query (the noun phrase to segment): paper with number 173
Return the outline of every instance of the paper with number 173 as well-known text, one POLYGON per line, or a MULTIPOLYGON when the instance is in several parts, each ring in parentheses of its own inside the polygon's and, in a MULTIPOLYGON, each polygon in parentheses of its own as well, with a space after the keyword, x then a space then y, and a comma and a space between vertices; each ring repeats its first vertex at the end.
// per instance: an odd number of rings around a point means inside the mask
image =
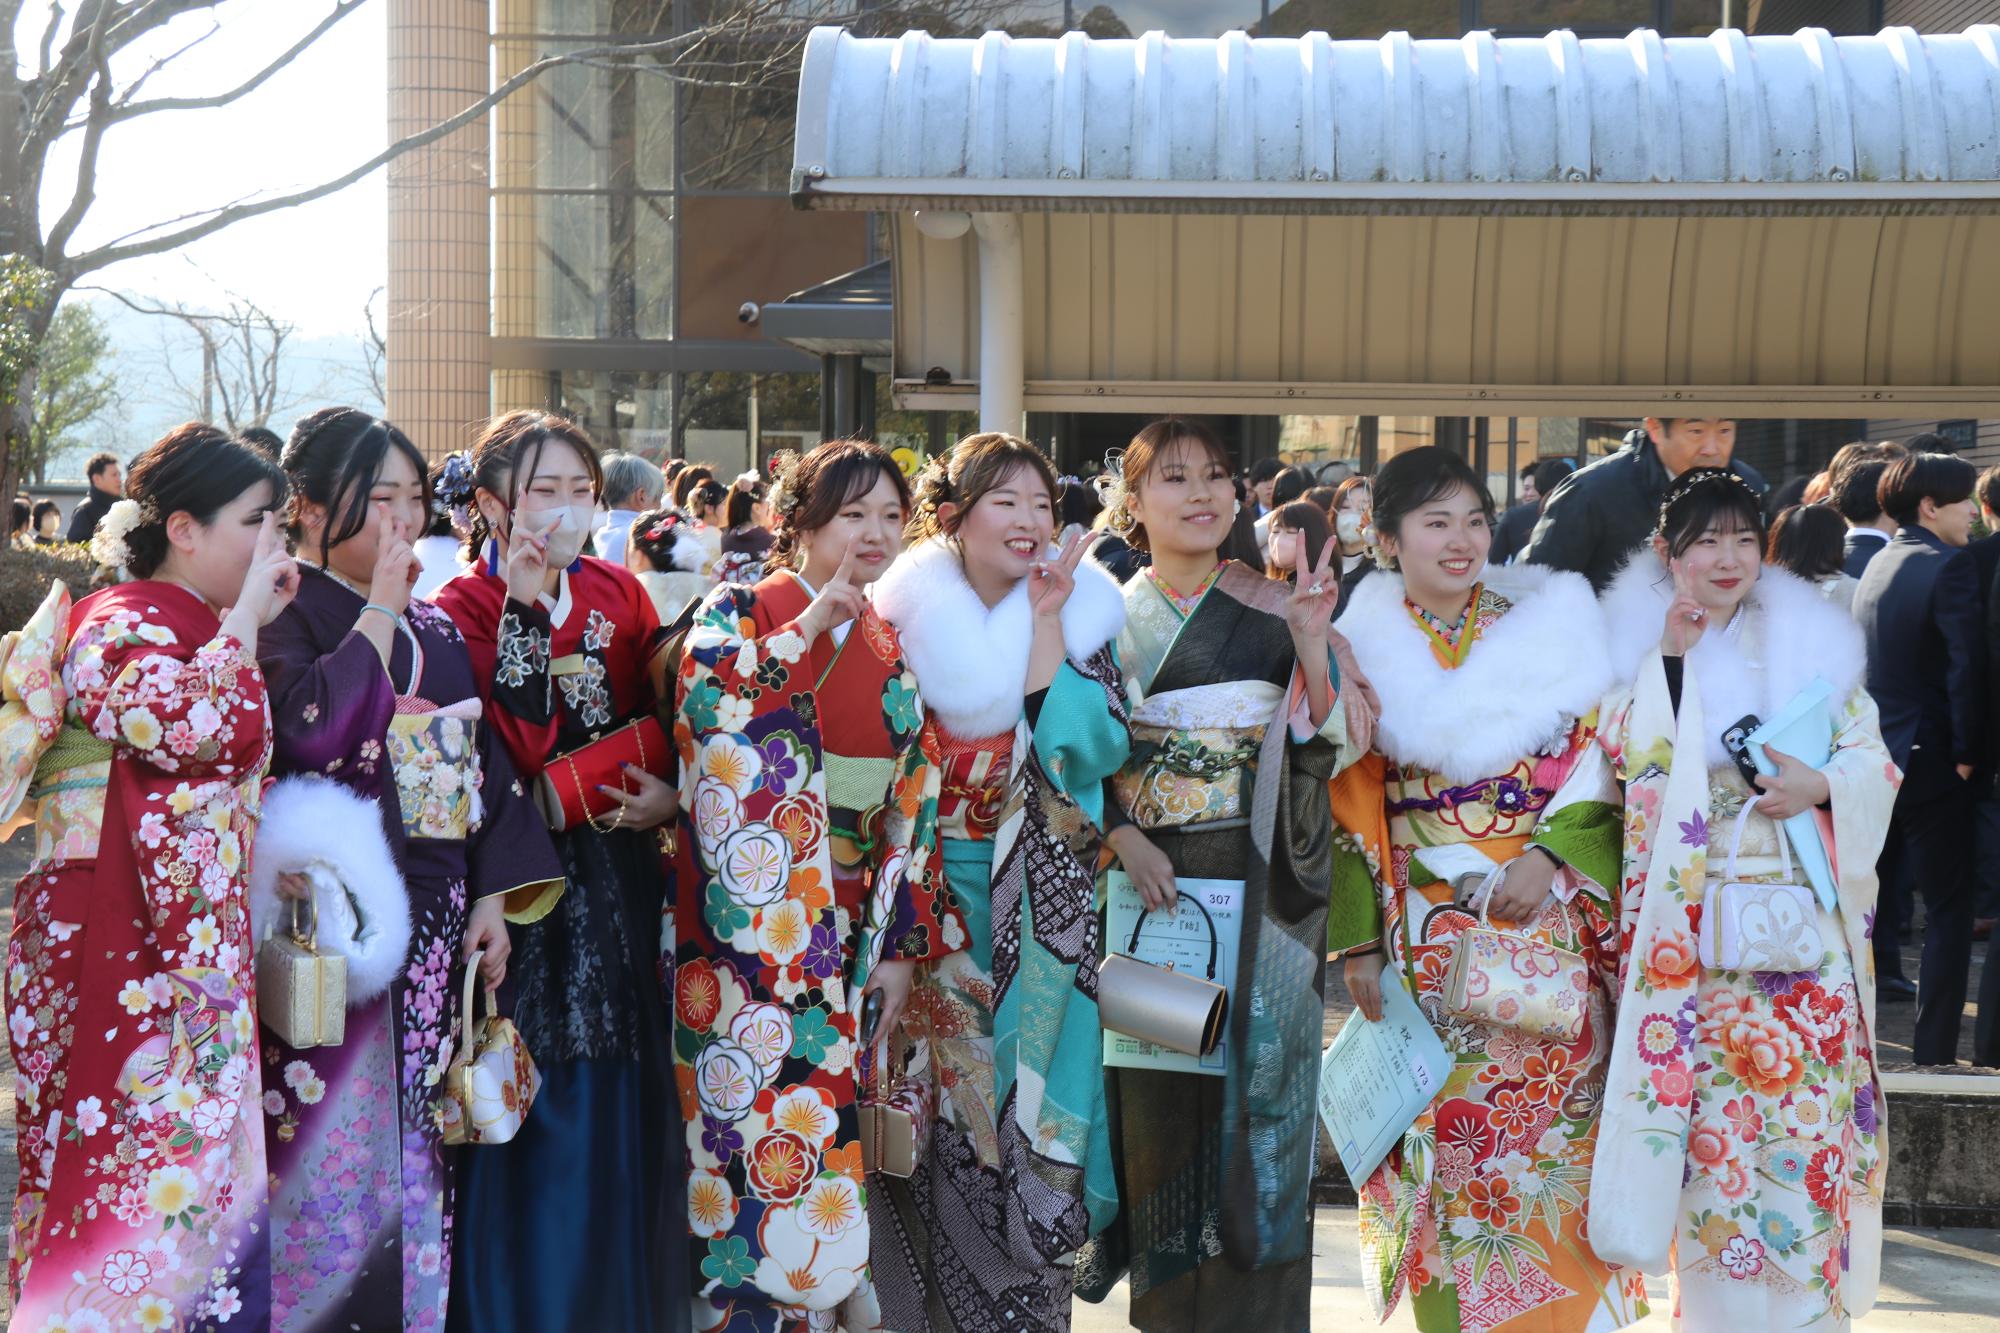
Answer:
POLYGON ((1318 1094, 1319 1113, 1351 1181, 1358 1190, 1443 1086, 1453 1061, 1392 964, 1384 964, 1380 980, 1383 1020, 1371 1023, 1356 1009, 1323 1054, 1318 1094))

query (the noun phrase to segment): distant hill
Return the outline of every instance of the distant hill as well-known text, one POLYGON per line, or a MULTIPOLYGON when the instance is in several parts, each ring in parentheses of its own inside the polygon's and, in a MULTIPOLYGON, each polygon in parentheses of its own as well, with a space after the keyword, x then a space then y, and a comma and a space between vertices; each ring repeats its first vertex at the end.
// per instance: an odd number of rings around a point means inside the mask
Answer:
MULTIPOLYGON (((115 370, 124 402, 103 414, 91 430, 89 441, 58 459, 48 472, 49 482, 80 480, 88 456, 105 449, 128 459, 169 430, 199 414, 194 396, 201 381, 200 342, 177 321, 138 313, 112 298, 80 295, 69 299, 89 301, 103 318, 114 349, 115 370)), ((297 416, 330 403, 349 403, 377 412, 382 406, 369 387, 362 329, 348 335, 295 333, 286 339, 280 361, 280 405, 267 424, 282 436, 288 434, 297 416)))

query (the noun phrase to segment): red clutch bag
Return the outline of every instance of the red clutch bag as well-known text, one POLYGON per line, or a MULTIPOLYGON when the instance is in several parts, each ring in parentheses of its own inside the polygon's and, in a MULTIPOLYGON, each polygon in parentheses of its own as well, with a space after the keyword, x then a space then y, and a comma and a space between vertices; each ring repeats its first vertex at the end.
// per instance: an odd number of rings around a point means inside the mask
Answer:
POLYGON ((550 761, 535 784, 535 799, 552 831, 563 832, 585 822, 601 833, 620 827, 625 809, 598 787, 625 788, 624 766, 630 764, 658 777, 669 777, 672 754, 666 732, 656 717, 646 716, 550 761))

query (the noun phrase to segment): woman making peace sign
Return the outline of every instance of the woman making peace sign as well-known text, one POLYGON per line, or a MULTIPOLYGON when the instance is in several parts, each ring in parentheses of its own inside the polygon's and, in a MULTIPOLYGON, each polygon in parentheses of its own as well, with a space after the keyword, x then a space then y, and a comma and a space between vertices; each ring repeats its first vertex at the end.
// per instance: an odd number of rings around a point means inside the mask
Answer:
POLYGON ((944 779, 939 804, 940 858, 966 932, 946 944, 964 949, 925 969, 906 1030, 912 1065, 937 1084, 937 1122, 908 1183, 893 1181, 872 1201, 887 1242, 877 1246, 876 1273, 886 1325, 902 1330, 1068 1327, 1073 1269, 1060 1261, 1108 1222, 1116 1210, 1093 975, 1099 954, 1093 878, 1105 804, 1103 784, 1128 753, 1122 685, 1110 648, 1124 617, 1116 585, 1102 568, 1083 559, 1082 533, 1052 552, 1056 479, 1047 460, 1024 440, 991 432, 966 438, 922 475, 914 534, 921 539, 881 581, 876 603, 898 630, 932 719, 944 779))
POLYGON ((965 932, 936 879, 931 846, 937 780, 918 742, 924 713, 892 628, 866 603, 862 592, 896 557, 907 510, 908 488, 888 451, 859 441, 828 441, 790 464, 775 496, 778 569, 753 587, 719 586, 698 611, 681 665, 676 729, 693 838, 692 870, 676 896, 675 1060, 686 1128, 694 1325, 704 1331, 824 1327, 837 1309, 842 1327, 867 1329, 879 1322, 868 1276, 870 1236, 856 1113, 857 1026, 863 988, 884 993, 884 1031, 904 1006, 915 962, 961 945, 965 932))

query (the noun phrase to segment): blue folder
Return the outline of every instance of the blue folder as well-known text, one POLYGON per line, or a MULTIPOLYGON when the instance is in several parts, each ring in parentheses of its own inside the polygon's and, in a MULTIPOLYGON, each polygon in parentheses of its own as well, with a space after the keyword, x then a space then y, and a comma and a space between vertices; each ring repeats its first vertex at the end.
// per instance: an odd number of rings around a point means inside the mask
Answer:
MULTIPOLYGON (((1816 676, 1773 718, 1763 723, 1747 738, 1750 756, 1759 773, 1774 774, 1779 770, 1763 751, 1766 744, 1817 769, 1824 768, 1831 758, 1833 736, 1832 707, 1833 686, 1825 678, 1816 676)), ((1815 812, 1807 809, 1783 821, 1793 854, 1824 907, 1831 912, 1838 910, 1838 893, 1834 873, 1815 812)))

